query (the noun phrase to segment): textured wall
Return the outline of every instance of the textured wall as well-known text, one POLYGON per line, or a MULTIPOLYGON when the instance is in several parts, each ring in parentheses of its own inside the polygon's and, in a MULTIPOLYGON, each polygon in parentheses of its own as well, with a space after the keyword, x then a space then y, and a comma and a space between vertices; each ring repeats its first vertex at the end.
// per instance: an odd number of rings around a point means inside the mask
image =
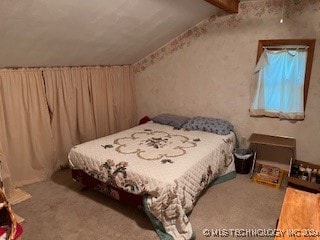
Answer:
POLYGON ((19 1, 1 0, 0 5, 0 67, 31 67, 40 66, 44 67, 61 66, 118 65, 131 64, 158 48, 186 29, 207 17, 220 11, 215 7, 205 1, 197 0, 183 0, 183 5, 181 0, 93 0, 87 1, 71 0, 37 1, 39 0, 19 1))
POLYGON ((240 13, 236 15, 208 18, 155 52, 135 64, 136 70, 136 93, 139 118, 145 115, 153 116, 160 113, 167 112, 191 116, 202 115, 228 119, 234 124, 239 136, 248 138, 252 132, 295 137, 297 141, 297 154, 299 159, 320 164, 320 80, 320 58, 320 1, 307 0, 303 1, 285 1, 284 24, 279 23, 282 12, 282 1, 271 0, 259 1, 242 1, 240 5, 240 13), (256 59, 258 40, 263 39, 282 39, 285 38, 313 38, 317 39, 306 112, 306 117, 304 121, 297 122, 268 118, 250 118, 248 111, 250 103, 250 84, 256 59))

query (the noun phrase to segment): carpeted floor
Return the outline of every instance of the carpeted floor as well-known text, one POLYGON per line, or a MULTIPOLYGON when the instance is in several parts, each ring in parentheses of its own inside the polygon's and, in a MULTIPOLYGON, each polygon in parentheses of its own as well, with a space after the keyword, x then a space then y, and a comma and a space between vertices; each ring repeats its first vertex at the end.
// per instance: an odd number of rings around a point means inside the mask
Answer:
MULTIPOLYGON (((90 189, 82 191, 82 185, 72 181, 69 170, 64 170, 55 174, 51 180, 22 187, 22 189, 30 193, 33 197, 14 206, 14 211, 26 219, 23 225, 24 229, 23 240, 101 240, 116 239, 149 240, 158 239, 151 224, 143 211, 127 206, 90 189)), ((279 216, 285 191, 283 186, 280 190, 252 183, 247 175, 237 175, 236 179, 209 188, 197 203, 189 218, 198 239, 220 239, 212 237, 205 237, 202 233, 202 229, 274 229, 279 216)), ((244 237, 243 239, 257 239, 257 237, 244 237)), ((230 237, 222 239, 236 239, 230 237)), ((271 238, 258 238, 262 239, 273 239, 271 238)))

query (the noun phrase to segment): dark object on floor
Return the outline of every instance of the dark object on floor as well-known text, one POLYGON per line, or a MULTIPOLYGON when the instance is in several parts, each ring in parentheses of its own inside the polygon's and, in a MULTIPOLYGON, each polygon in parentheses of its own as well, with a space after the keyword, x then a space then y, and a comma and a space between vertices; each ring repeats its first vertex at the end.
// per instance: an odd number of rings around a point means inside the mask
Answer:
POLYGON ((236 172, 242 174, 248 174, 250 171, 253 161, 253 152, 247 149, 236 148, 234 152, 235 164, 236 172))

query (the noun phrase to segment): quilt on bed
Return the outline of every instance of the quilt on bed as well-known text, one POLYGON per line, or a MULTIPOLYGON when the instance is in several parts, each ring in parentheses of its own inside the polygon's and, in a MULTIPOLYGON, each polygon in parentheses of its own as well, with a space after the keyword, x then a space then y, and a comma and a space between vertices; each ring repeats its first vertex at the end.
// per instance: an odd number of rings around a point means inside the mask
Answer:
POLYGON ((217 135, 212 133, 197 131, 176 130, 169 126, 150 122, 127 130, 75 146, 71 150, 69 154, 69 162, 72 168, 80 169, 99 180, 134 194, 146 195, 145 201, 149 210, 155 218, 161 222, 166 233, 171 235, 173 239, 191 239, 193 235, 192 227, 186 214, 191 211, 202 190, 213 180, 227 173, 234 171, 233 151, 235 142, 235 137, 233 133, 226 135, 217 135))

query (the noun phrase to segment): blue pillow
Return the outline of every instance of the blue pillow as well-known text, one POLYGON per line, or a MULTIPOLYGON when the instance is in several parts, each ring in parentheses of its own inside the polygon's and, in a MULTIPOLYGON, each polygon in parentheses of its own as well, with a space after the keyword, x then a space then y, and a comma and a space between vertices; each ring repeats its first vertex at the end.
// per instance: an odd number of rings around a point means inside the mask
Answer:
POLYGON ((190 120, 191 119, 187 117, 170 114, 160 114, 151 119, 153 122, 168 125, 173 127, 176 129, 181 129, 182 126, 190 120))
POLYGON ((202 131, 215 133, 221 135, 226 135, 230 133, 234 128, 232 124, 226 120, 213 118, 201 117, 195 117, 191 119, 181 127, 186 130, 198 130, 202 131))

